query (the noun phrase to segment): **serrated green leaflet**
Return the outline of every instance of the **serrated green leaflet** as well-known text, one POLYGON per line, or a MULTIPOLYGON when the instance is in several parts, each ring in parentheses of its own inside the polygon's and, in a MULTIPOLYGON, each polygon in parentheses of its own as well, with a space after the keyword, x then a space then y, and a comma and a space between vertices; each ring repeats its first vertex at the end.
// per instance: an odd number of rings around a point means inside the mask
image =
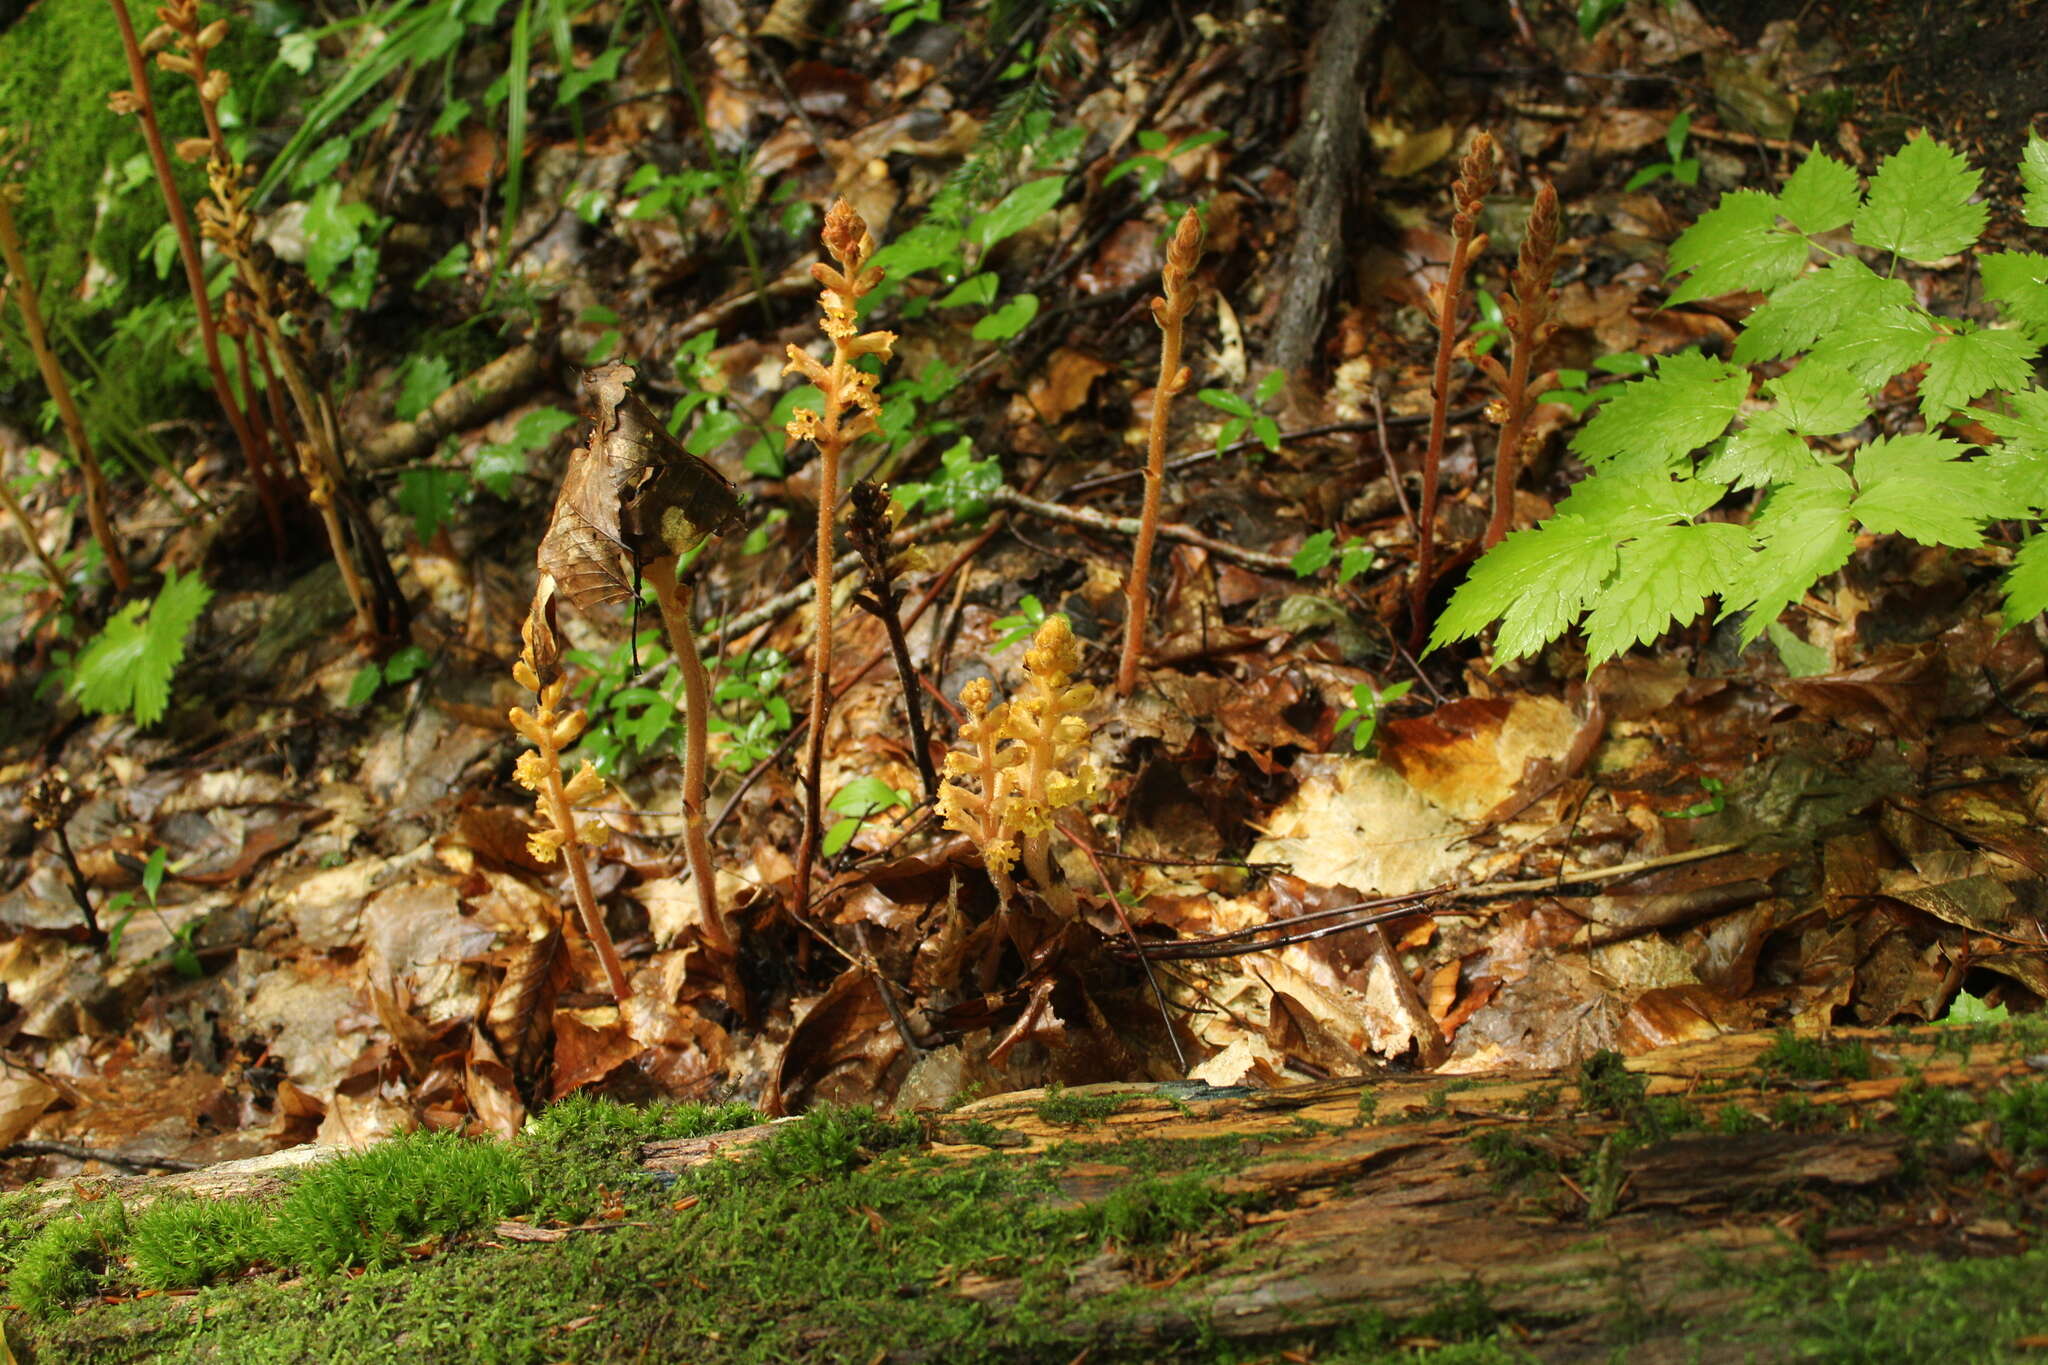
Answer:
POLYGON ((1856 257, 1837 257, 1820 270, 1808 273, 1779 289, 1749 317, 1732 356, 1739 365, 1780 358, 1808 348, 1849 317, 1866 316, 1897 309, 1910 310, 1916 305, 1911 287, 1905 280, 1882 278, 1856 257))
POLYGON ((1615 562, 1615 537, 1607 529, 1571 515, 1557 515, 1536 528, 1513 532, 1477 562, 1436 623, 1431 648, 1476 634, 1497 617, 1502 621, 1495 640, 1495 657, 1505 660, 1531 653, 1559 635, 1575 621, 1612 572, 1615 562))
POLYGON ((1977 415, 1984 425, 2005 441, 2032 449, 2048 450, 2048 393, 2032 387, 2009 395, 2009 412, 1981 411, 1977 415))
POLYGON ((1929 262, 1954 254, 1974 244, 1983 231, 1987 207, 1969 202, 1980 187, 1981 175, 1962 157, 1925 134, 1910 141, 1883 162, 1872 179, 1866 204, 1854 220, 1853 239, 1860 245, 1894 253, 1909 260, 1929 262))
POLYGON ((1811 347, 1810 359, 1841 367, 1868 389, 1877 389, 1895 376, 1925 359, 1936 334, 1930 318, 1918 308, 1890 308, 1872 313, 1856 313, 1840 319, 1831 331, 1811 347))
POLYGON ((1733 434, 1700 465, 1701 476, 1740 488, 1763 487, 1795 477, 1814 464, 1814 455, 1801 435, 1760 420, 1733 434))
POLYGON ((1810 247, 1802 235, 1777 227, 1778 201, 1774 195, 1740 189, 1725 196, 1720 206, 1705 214, 1673 243, 1669 256, 1671 273, 1690 272, 1688 279, 1669 296, 1672 304, 1742 290, 1771 290, 1794 279, 1806 265, 1810 247))
POLYGON ((2020 167, 2023 190, 2023 215, 2026 222, 2033 227, 2048 227, 2048 140, 2044 140, 2039 134, 2030 132, 2020 167))
POLYGON ((1817 234, 1839 228, 1853 218, 1861 204, 1861 194, 1857 174, 1853 168, 1822 153, 1810 155, 1778 193, 1779 211, 1804 233, 1817 234))
POLYGON ((211 597, 211 590, 196 576, 181 577, 172 568, 144 620, 142 603, 132 603, 121 611, 80 655, 73 669, 80 706, 98 712, 130 711, 140 726, 153 725, 167 711, 171 680, 184 653, 186 636, 211 597))
POLYGON ((1621 384, 1572 442, 1572 449, 1591 464, 1611 462, 1635 472, 1671 465, 1719 436, 1732 420, 1749 388, 1749 373, 1734 365, 1693 352, 1663 357, 1656 376, 1621 384))
POLYGON ((1857 521, 1870 532, 1898 532, 1922 543, 1970 548, 1982 543, 1983 506, 2003 491, 1996 471, 1985 463, 1964 461, 1971 448, 1960 442, 1922 432, 1875 440, 1855 452, 1854 474, 1860 490, 1850 508, 1857 521))
POLYGON ((2031 620, 2048 608, 2048 532, 2032 536, 2020 547, 2005 581, 2006 600, 2005 625, 2008 630, 2031 620))
POLYGON ((1674 624, 1695 619, 1708 597, 1718 595, 1740 568, 1750 543, 1749 529, 1725 523, 1658 527, 1621 546, 1614 578, 1587 613, 1586 626, 1589 665, 1619 655, 1634 644, 1651 642, 1674 624))
POLYGON ((2048 333, 2048 271, 2048 257, 2036 252, 2007 251, 1983 255, 1978 261, 1983 290, 1986 297, 1999 304, 2001 315, 2039 333, 2048 333))
POLYGON ((1725 593, 1723 616, 1746 610, 1750 613, 1739 634, 1746 647, 1821 578, 1840 569, 1854 549, 1854 534, 1848 509, 1852 492, 1849 477, 1833 467, 1814 466, 1790 483, 1775 486, 1752 525, 1760 549, 1739 568, 1725 593))
POLYGON ((1980 461, 1995 477, 2001 490, 1999 498, 1983 509, 1990 518, 2030 519, 2040 515, 2048 505, 2048 449, 2008 445, 1995 451, 1980 461))
POLYGON ((1726 491, 1722 485, 1702 480, 1670 478, 1662 472, 1642 474, 1602 472, 1583 479, 1558 505, 1558 514, 1577 516, 1606 530, 1610 535, 1621 536, 1696 516, 1714 505, 1726 491))
POLYGON ((2010 390, 2024 387, 2032 381, 2033 358, 2040 347, 2023 332, 1974 329, 1968 323, 1957 323, 1958 331, 1933 347, 1920 388, 1922 414, 1930 423, 1937 422, 1979 395, 1994 389, 2010 390))
POLYGON ((1869 418, 1868 393, 1850 372, 1824 361, 1809 359, 1786 374, 1766 383, 1765 394, 1776 402, 1773 412, 1793 432, 1816 437, 1832 435, 1851 429, 1869 418))

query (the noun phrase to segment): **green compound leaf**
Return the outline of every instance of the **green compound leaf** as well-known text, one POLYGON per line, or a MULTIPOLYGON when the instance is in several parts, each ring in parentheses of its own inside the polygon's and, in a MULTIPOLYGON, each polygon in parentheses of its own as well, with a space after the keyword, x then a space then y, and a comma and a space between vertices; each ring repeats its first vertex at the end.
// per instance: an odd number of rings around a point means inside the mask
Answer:
POLYGON ((1720 205, 1704 215, 1674 242, 1669 253, 1670 272, 1690 271, 1690 277, 1669 296, 1672 304, 1743 290, 1772 290, 1794 279, 1808 263, 1809 245, 1803 236, 1777 227, 1778 198, 1760 191, 1736 190, 1725 195, 1720 205))
POLYGON ((1988 211, 1985 205, 1970 203, 1980 188, 1981 174, 1970 167, 1966 159, 1930 137, 1923 135, 1910 141, 1882 163, 1871 182, 1868 199, 1855 220, 1852 239, 1860 245, 1894 253, 1911 261, 1930 262, 1959 252, 1974 244, 1982 234, 1988 211))
POLYGON ((1779 193, 1779 211, 1804 233, 1817 234, 1837 229, 1851 220, 1861 206, 1861 193, 1856 172, 1853 168, 1822 153, 1814 153, 1789 178, 1779 193))
POLYGON ((2000 305, 2002 315, 2038 333, 2048 333, 2048 282, 2048 257, 2036 252, 2009 251, 1987 254, 1978 259, 1984 295, 2000 305))
POLYGON ((1972 448, 1960 442, 1926 433, 1916 433, 1875 440, 1855 452, 1854 474, 1860 490, 1851 506, 1851 512, 1867 531, 1900 533, 1924 544, 1969 548, 1981 545, 1984 508, 2004 492, 1999 471, 1987 463, 1963 461, 1972 448))
POLYGON ((181 578, 173 568, 143 619, 143 605, 135 602, 123 609, 81 653, 75 665, 75 688, 82 708, 99 713, 130 711, 140 727, 152 726, 167 711, 172 677, 183 656, 187 635, 213 593, 197 576, 181 578))
POLYGON ((1751 643, 1788 607, 1800 600, 1820 579, 1840 569, 1854 549, 1855 539, 1849 509, 1853 488, 1847 474, 1830 466, 1812 465, 1797 478, 1774 488, 1750 527, 1760 547, 1735 576, 1724 595, 1723 618, 1745 609, 1750 613, 1739 632, 1743 647, 1751 643))
POLYGON ((1723 434, 1747 393, 1750 380, 1747 370, 1694 352, 1663 357, 1656 376, 1619 385, 1572 442, 1572 449, 1594 466, 1610 462, 1633 472, 1670 465, 1723 434))
POLYGON ((2020 547, 2005 581, 2005 621, 2007 631, 2027 623, 2048 608, 2048 532, 2033 536, 2020 547))
POLYGON ((1866 314, 1852 314, 1839 320, 1834 329, 1811 347, 1810 360, 1835 365, 1850 372, 1866 389, 1877 390, 1893 377, 1925 359, 1936 335, 1933 321, 1919 308, 1893 308, 1866 314))
POLYGON ((2032 385, 2033 359, 2040 346, 2023 332, 2007 330, 1980 330, 1960 322, 1958 331, 1933 348, 1921 386, 1921 411, 1928 423, 1938 422, 1982 393, 1992 390, 2018 390, 2032 385))
POLYGON ((1823 361, 1809 360, 1765 385, 1765 393, 1776 401, 1774 413, 1792 432, 1815 437, 1833 435, 1859 426, 1870 414, 1867 392, 1850 372, 1823 361))
POLYGON ((1739 365, 1781 358, 1812 346, 1846 319, 1916 306, 1911 286, 1904 280, 1882 278, 1857 258, 1844 256, 1783 286, 1749 316, 1732 356, 1739 365))
POLYGON ((1988 428, 2011 446, 2048 452, 2048 391, 2028 387, 2009 395, 2010 412, 1983 411, 1975 415, 1988 428))
POLYGON ((1700 477, 1727 483, 1737 488, 1763 487, 1797 477, 1815 464, 1814 454, 1800 435, 1772 423, 1773 414, 1759 414, 1759 419, 1733 435, 1714 453, 1700 464, 1700 477))
POLYGON ((1586 618, 1589 665, 1620 655, 1633 645, 1653 641, 1673 625, 1697 618, 1708 597, 1721 594, 1744 566, 1752 540, 1749 529, 1726 522, 1657 527, 1620 547, 1614 580, 1605 587, 1586 618))
POLYGON ((2038 134, 2030 132, 2020 168, 2023 190, 2023 217, 2030 226, 2048 227, 2048 142, 2038 134))

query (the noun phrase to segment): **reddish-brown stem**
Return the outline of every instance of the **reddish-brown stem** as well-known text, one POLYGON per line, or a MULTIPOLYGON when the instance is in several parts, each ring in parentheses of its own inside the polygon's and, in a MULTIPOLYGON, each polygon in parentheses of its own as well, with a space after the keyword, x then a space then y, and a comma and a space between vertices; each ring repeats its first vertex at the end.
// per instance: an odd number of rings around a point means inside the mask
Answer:
POLYGON ((1190 277, 1199 261, 1201 246, 1201 223, 1196 211, 1190 207, 1178 224, 1162 275, 1163 297, 1153 299, 1153 314, 1161 332, 1160 366, 1148 435, 1148 452, 1140 523, 1127 582, 1126 626, 1116 685, 1118 696, 1127 697, 1135 686, 1149 615, 1149 572, 1160 519, 1165 470, 1168 417, 1173 397, 1185 387, 1191 377, 1181 362, 1184 321, 1194 302, 1190 277))
POLYGON ((1421 506, 1418 525, 1416 565, 1411 590, 1411 648, 1419 648, 1428 628, 1427 599, 1433 583, 1436 523, 1442 455, 1447 430, 1452 362, 1458 344, 1465 283, 1477 229, 1477 212, 1492 184, 1495 170, 1492 137, 1482 131, 1461 164, 1461 174, 1454 187, 1453 245, 1434 320, 1439 334, 1434 370, 1430 434, 1424 457, 1421 506))
POLYGON ((220 352, 216 324, 208 294, 203 264, 174 176, 150 95, 147 67, 125 0, 109 0, 117 21, 130 74, 136 114, 140 120, 158 183, 179 247, 180 256, 200 326, 201 338, 216 396, 234 432, 260 498, 274 503, 276 490, 265 476, 251 428, 231 389, 220 352))
MULTIPOLYGON (((14 279, 14 297, 29 344, 79 463, 84 484, 84 501, 89 527, 102 552, 116 591, 126 593, 133 582, 107 512, 107 487, 64 373, 49 342, 5 189, 0 189, 0 256, 14 279)), ((24 533, 39 555, 43 553, 32 532, 24 525, 24 533)), ((64 581, 52 572, 61 591, 64 581)))
POLYGON ((672 556, 654 562, 645 572, 654 584, 672 650, 684 683, 684 780, 685 850, 703 924, 706 947, 716 954, 730 958, 735 947, 719 906, 707 830, 709 685, 691 620, 693 590, 672 556))
MULTIPOLYGON (((805 816, 796 869, 796 910, 801 915, 808 905, 814 853, 822 825, 822 769, 825 731, 831 698, 830 673, 832 626, 833 541, 839 472, 839 441, 823 435, 818 443, 818 519, 814 557, 814 613, 815 625, 812 660, 810 714, 803 779, 805 784, 805 816)), ((836 419, 837 398, 828 392, 828 420, 836 419)))
POLYGON ((561 854, 570 871, 573 891, 586 936, 596 951, 616 1000, 623 1002, 632 995, 630 983, 595 898, 584 853, 573 832, 576 828, 574 810, 568 799, 560 771, 558 755, 550 748, 543 750, 548 767, 543 782, 543 793, 549 806, 551 818, 557 829, 571 835, 562 843, 561 854))
POLYGON ((1489 549, 1505 537, 1512 525, 1514 489, 1518 477, 1528 418, 1534 405, 1529 376, 1533 358, 1546 334, 1551 301, 1550 283, 1554 273, 1558 209, 1554 187, 1545 182, 1537 192, 1515 277, 1510 334, 1512 362, 1501 391, 1506 411, 1496 457, 1493 508, 1484 543, 1489 549))

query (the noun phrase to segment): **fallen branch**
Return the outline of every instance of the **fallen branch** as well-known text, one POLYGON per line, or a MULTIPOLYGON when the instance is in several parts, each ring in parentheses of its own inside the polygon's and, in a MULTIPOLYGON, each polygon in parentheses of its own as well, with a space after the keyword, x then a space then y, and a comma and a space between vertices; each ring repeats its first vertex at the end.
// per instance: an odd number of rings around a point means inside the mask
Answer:
POLYGON ((366 470, 374 470, 424 456, 446 434, 471 427, 500 414, 543 377, 551 352, 533 343, 524 343, 498 357, 444 391, 415 420, 394 422, 362 444, 359 451, 360 466, 366 470))

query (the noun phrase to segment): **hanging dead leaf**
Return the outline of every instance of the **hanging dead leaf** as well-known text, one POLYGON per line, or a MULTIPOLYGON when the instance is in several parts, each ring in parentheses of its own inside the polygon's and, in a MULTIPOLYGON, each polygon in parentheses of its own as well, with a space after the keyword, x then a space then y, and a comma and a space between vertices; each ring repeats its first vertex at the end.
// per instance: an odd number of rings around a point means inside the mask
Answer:
POLYGON ((536 670, 547 682, 553 651, 542 648, 555 638, 551 600, 556 590, 581 610, 633 597, 638 572, 656 559, 684 553, 739 521, 738 492, 712 465, 683 450, 629 386, 635 375, 631 367, 613 362, 584 372, 583 384, 593 425, 588 444, 573 453, 537 555, 541 578, 524 633, 536 656, 536 670))

